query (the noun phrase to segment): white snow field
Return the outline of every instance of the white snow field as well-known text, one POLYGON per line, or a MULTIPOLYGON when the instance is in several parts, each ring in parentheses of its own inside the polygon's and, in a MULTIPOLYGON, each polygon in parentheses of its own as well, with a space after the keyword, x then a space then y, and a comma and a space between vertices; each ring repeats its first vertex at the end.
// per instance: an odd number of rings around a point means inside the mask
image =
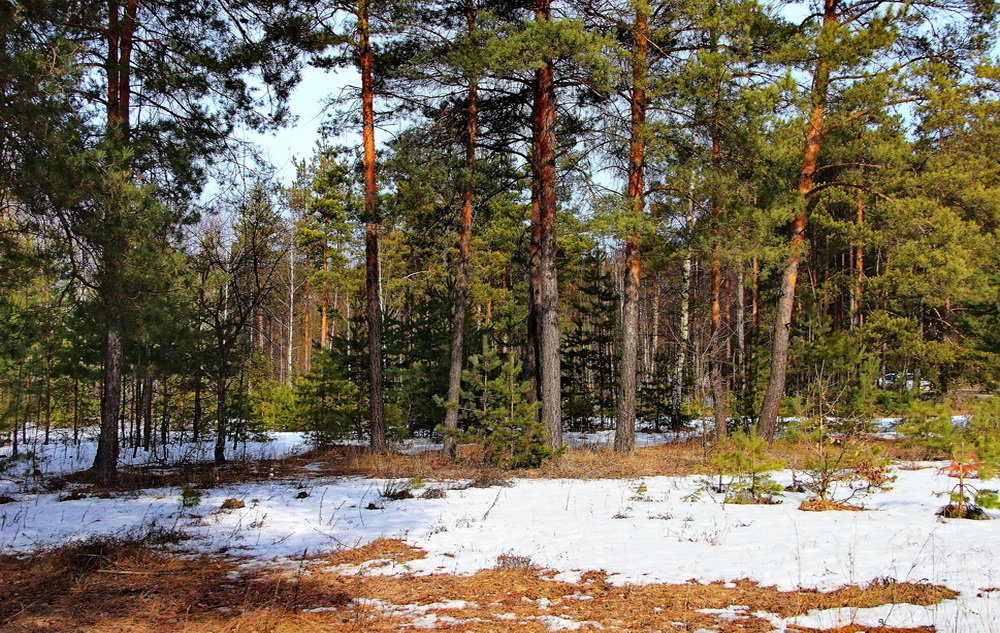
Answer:
MULTIPOLYGON (((81 431, 81 441, 74 444, 71 432, 61 429, 52 432, 50 444, 43 444, 41 430, 29 431, 29 443, 20 445, 19 450, 22 459, 12 462, 6 469, 0 468, 0 491, 14 479, 19 479, 37 469, 41 475, 61 475, 87 469, 92 465, 96 452, 96 429, 89 428, 81 431)), ((166 446, 154 446, 147 452, 142 449, 122 446, 119 457, 119 466, 166 465, 211 461, 213 457, 214 441, 193 442, 172 437, 166 446)), ((266 433, 260 439, 237 442, 235 448, 232 443, 227 443, 227 457, 238 460, 280 459, 308 449, 305 433, 290 432, 266 433)), ((0 461, 12 455, 12 446, 0 446, 0 461)))
MULTIPOLYGON (((328 477, 307 466, 299 477, 205 489, 194 507, 183 507, 179 489, 155 489, 103 499, 96 497, 59 501, 60 493, 29 492, 20 477, 6 480, 4 489, 15 501, 0 505, 0 553, 17 553, 91 535, 157 526, 182 530, 192 536, 183 548, 244 557, 249 562, 285 562, 309 554, 357 546, 381 537, 400 538, 427 551, 426 559, 367 569, 366 573, 470 573, 495 566, 499 555, 528 556, 534 564, 556 570, 560 579, 573 580, 587 570, 605 570, 616 583, 754 580, 783 589, 812 588, 823 589, 887 580, 940 583, 960 592, 959 598, 928 607, 898 604, 869 609, 831 609, 786 619, 769 616, 777 632, 794 625, 829 628, 846 625, 935 626, 939 632, 983 633, 1000 631, 1000 521, 943 520, 935 515, 954 481, 937 471, 942 464, 924 463, 917 470, 898 468, 894 489, 863 498, 867 512, 807 512, 796 509, 806 495, 788 493, 778 505, 726 505, 706 493, 693 501, 686 498, 699 487, 699 477, 658 477, 624 480, 517 480, 509 487, 455 489, 459 482, 430 482, 425 485, 446 489, 445 498, 390 501, 379 498, 387 480, 328 477), (243 509, 221 512, 222 501, 234 497, 246 502, 243 509)), ((302 446, 286 437, 283 452, 302 446)), ((780 483, 790 482, 789 471, 775 473, 780 483)), ((976 484, 1000 489, 1000 480, 976 484)))

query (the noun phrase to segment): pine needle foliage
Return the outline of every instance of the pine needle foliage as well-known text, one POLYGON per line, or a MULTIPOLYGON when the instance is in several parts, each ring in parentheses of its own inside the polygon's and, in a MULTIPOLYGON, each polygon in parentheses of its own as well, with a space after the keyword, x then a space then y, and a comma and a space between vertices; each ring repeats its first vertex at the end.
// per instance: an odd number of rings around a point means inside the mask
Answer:
POLYGON ((784 462, 770 457, 767 452, 768 444, 766 440, 754 432, 746 433, 741 431, 733 434, 724 442, 719 444, 710 462, 710 468, 721 484, 715 489, 726 492, 724 502, 738 504, 760 504, 777 503, 776 498, 781 496, 782 488, 771 476, 770 472, 784 467, 784 462), (723 478, 728 478, 728 483, 722 483, 723 478))
POLYGON ((539 403, 529 403, 526 397, 529 385, 521 380, 522 368, 510 355, 504 360, 493 345, 485 343, 482 352, 468 358, 468 369, 463 372, 463 390, 461 402, 467 404, 463 413, 467 423, 467 428, 454 434, 458 441, 482 444, 486 464, 505 468, 536 468, 555 453, 546 445, 544 428, 537 416, 539 403))
POLYGON ((806 424, 790 433, 788 439, 793 443, 803 443, 809 448, 800 468, 805 476, 801 486, 813 494, 813 500, 841 504, 846 503, 856 496, 878 490, 888 490, 896 479, 890 469, 891 462, 883 447, 862 442, 858 437, 846 434, 831 426, 825 418, 806 424))

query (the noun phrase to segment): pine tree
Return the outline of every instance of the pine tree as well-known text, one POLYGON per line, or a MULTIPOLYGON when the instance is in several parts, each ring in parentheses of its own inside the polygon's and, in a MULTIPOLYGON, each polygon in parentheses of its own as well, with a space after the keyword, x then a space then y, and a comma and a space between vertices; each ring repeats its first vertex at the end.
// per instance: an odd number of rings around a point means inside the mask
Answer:
POLYGON ((220 227, 207 227, 202 237, 202 242, 192 264, 198 276, 197 296, 199 317, 212 339, 210 360, 213 366, 216 404, 216 435, 214 458, 217 463, 224 463, 226 441, 231 431, 230 422, 233 417, 230 399, 230 380, 250 357, 247 335, 252 325, 252 318, 269 293, 273 292, 277 271, 286 253, 281 249, 283 226, 263 186, 257 185, 236 209, 235 234, 230 241, 220 227))
MULTIPOLYGON (((224 12, 213 0, 185 3, 114 0, 107 3, 42 3, 13 20, 26 33, 50 33, 59 44, 55 57, 59 69, 68 60, 77 68, 96 68, 96 72, 61 74, 74 82, 70 99, 61 101, 64 111, 77 111, 90 118, 77 121, 83 132, 70 142, 72 166, 61 173, 88 184, 48 210, 95 259, 75 272, 95 272, 87 282, 97 288, 104 329, 101 421, 102 429, 93 471, 105 484, 115 478, 121 397, 124 340, 131 311, 129 279, 137 253, 133 247, 151 233, 161 240, 184 212, 179 203, 197 191, 206 175, 205 158, 218 154, 229 145, 230 126, 239 118, 260 126, 266 118, 254 110, 261 100, 255 98, 245 75, 267 65, 293 64, 299 50, 300 21, 287 3, 233 7, 224 12), (248 19, 263 25, 251 35, 236 23, 248 19), (203 98, 210 83, 217 100, 203 98), (168 207, 156 203, 164 197, 177 204, 168 207)), ((262 74, 266 85, 275 87, 272 95, 282 99, 298 75, 275 73, 273 67, 262 74)), ((50 187, 49 196, 61 188, 50 187)))
POLYGON ((520 380, 521 368, 512 358, 502 359, 492 343, 485 339, 482 352, 467 359, 469 367, 464 373, 463 380, 465 384, 463 399, 467 404, 470 421, 468 429, 463 433, 442 429, 443 433, 451 433, 455 438, 482 443, 486 463, 504 468, 535 468, 554 453, 548 446, 544 428, 535 415, 540 403, 531 403, 524 397, 531 385, 520 380))
POLYGON ((785 389, 793 305, 800 264, 803 256, 810 212, 818 193, 828 188, 853 185, 839 182, 816 183, 823 164, 820 153, 826 136, 833 130, 865 121, 869 114, 924 98, 904 80, 920 59, 946 59, 959 64, 962 53, 980 46, 985 42, 974 32, 960 34, 962 23, 935 40, 927 37, 921 30, 937 11, 947 12, 954 22, 959 15, 965 17, 970 28, 977 29, 993 9, 980 3, 959 1, 942 3, 888 2, 873 8, 870 3, 841 0, 825 0, 820 14, 809 16, 803 25, 804 40, 792 42, 793 46, 803 46, 803 60, 809 67, 811 85, 807 92, 806 130, 796 187, 797 209, 791 221, 787 251, 772 334, 771 365, 768 387, 758 422, 760 433, 769 440, 776 434, 778 409, 785 389))

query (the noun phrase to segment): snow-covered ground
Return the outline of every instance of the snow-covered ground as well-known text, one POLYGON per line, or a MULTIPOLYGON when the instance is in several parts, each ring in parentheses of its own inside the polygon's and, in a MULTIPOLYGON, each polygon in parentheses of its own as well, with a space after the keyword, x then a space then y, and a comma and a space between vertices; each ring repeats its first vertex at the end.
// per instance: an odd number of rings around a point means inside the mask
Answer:
MULTIPOLYGON (((806 495, 788 493, 779 505, 724 505, 707 493, 692 501, 688 496, 699 487, 699 477, 663 477, 623 480, 517 480, 509 487, 459 489, 458 482, 429 482, 426 486, 446 489, 445 498, 386 501, 380 495, 386 480, 325 477, 307 466, 299 477, 205 489, 192 507, 184 507, 179 489, 154 489, 106 499, 94 497, 60 501, 64 493, 40 494, 8 488, 16 501, 0 505, 0 553, 23 552, 69 539, 156 526, 181 530, 194 537, 182 546, 205 553, 225 553, 259 561, 281 561, 340 548, 357 546, 380 537, 400 538, 429 552, 424 559, 369 569, 366 573, 443 572, 466 574, 494 566, 501 555, 525 556, 537 565, 557 570, 561 579, 573 580, 586 570, 604 569, 616 583, 754 580, 785 589, 808 588, 828 589, 886 579, 943 584, 962 593, 959 598, 931 607, 887 605, 873 609, 833 609, 787 619, 771 616, 777 632, 792 625, 834 628, 848 623, 899 626, 936 626, 938 631, 992 633, 1000 630, 1000 521, 943 520, 934 515, 954 481, 938 472, 936 463, 917 470, 899 469, 894 489, 864 498, 868 512, 806 512, 796 509, 806 495), (245 501, 243 509, 224 511, 219 508, 228 497, 245 501)), ((302 447, 301 440, 286 436, 259 450, 292 451, 302 447)), ((778 472, 777 480, 788 484, 791 473, 778 472)), ((1000 480, 978 484, 1000 489, 1000 480)))
MULTIPOLYGON (((92 465, 96 451, 96 428, 82 431, 80 442, 73 441, 71 432, 62 429, 53 431, 48 444, 43 444, 41 431, 29 432, 29 443, 19 446, 20 459, 11 461, 12 449, 10 445, 0 446, 0 493, 27 475, 58 476, 87 469, 92 465)), ((195 443, 187 439, 172 438, 166 446, 154 445, 150 451, 123 445, 118 462, 122 466, 171 465, 213 461, 214 439, 210 438, 195 443)), ((299 432, 267 432, 254 439, 227 444, 227 457, 239 461, 246 460, 279 459, 303 452, 310 448, 307 434, 299 432)), ((611 430, 592 433, 565 433, 564 442, 574 447, 608 445, 613 442, 614 434, 611 430)), ((414 438, 397 443, 396 450, 408 454, 441 449, 443 444, 422 438, 414 438)), ((636 436, 636 446, 651 446, 687 438, 690 434, 655 433, 639 432, 636 436)), ((362 445, 366 442, 349 441, 344 443, 362 445)))
MULTIPOLYGON (((96 440, 97 430, 89 428, 82 431, 80 442, 74 442, 70 431, 61 429, 53 431, 48 444, 43 444, 41 432, 29 432, 29 443, 19 445, 19 459, 11 461, 12 445, 0 446, 0 493, 4 486, 29 474, 56 476, 88 469, 93 463, 97 447, 96 440)), ((119 462, 120 466, 165 465, 205 462, 213 459, 214 439, 196 442, 172 437, 166 446, 155 445, 148 451, 123 445, 120 451, 119 462)), ((305 433, 296 432, 263 433, 259 438, 227 444, 227 457, 238 460, 280 459, 309 449, 305 433)))

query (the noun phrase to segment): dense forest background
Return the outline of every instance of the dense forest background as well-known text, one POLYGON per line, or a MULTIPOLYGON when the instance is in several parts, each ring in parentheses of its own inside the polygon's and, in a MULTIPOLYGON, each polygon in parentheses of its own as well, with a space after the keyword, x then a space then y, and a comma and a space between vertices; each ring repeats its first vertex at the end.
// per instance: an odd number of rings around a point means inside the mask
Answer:
POLYGON ((995 2, 950 0, 901 2, 829 0, 793 6, 730 0, 444 0, 427 2, 270 0, 28 0, 0 5, 0 428, 15 445, 32 429, 101 427, 97 475, 113 480, 118 450, 157 447, 178 436, 216 439, 219 462, 230 442, 262 429, 309 430, 321 441, 356 436, 385 451, 387 438, 441 432, 446 446, 477 436, 496 449, 528 439, 555 451, 563 430, 616 429, 616 449, 631 450, 635 426, 677 430, 696 417, 713 418, 716 433, 754 427, 773 438, 777 416, 830 416, 858 420, 899 413, 915 402, 993 390, 1000 375, 1000 73, 992 56, 995 2), (356 69, 358 87, 330 94, 328 137, 303 153, 294 183, 276 183, 236 131, 277 129, 287 120, 286 99, 306 66, 356 69))

